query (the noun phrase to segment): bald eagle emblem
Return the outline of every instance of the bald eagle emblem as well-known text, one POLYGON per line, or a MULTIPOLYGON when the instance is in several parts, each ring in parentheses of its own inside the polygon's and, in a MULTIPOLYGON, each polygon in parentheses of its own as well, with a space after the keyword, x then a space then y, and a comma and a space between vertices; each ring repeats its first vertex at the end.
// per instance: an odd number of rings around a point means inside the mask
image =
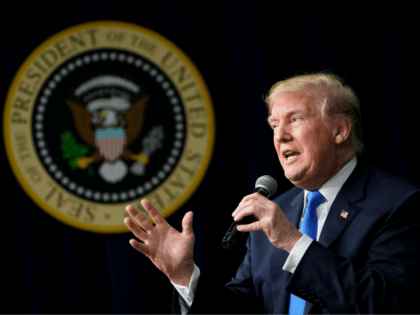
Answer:
POLYGON ((153 153, 161 147, 164 138, 163 127, 158 125, 153 127, 146 137, 142 138, 142 151, 134 152, 129 149, 130 145, 139 135, 142 129, 145 109, 150 98, 149 94, 140 86, 124 78, 113 75, 101 75, 85 82, 75 89, 73 95, 67 98, 65 102, 73 116, 76 131, 85 144, 93 149, 94 154, 79 157, 76 162, 79 169, 84 170, 92 163, 102 163, 99 168, 99 176, 108 183, 115 184, 123 180, 129 171, 126 162, 133 162, 130 168, 130 172, 138 177, 144 175, 145 169, 153 153))

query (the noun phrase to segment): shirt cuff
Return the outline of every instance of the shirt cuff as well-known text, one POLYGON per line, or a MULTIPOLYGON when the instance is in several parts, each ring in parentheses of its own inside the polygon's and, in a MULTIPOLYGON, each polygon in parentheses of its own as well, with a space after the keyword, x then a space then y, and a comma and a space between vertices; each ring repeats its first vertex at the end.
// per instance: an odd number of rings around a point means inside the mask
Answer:
POLYGON ((178 285, 171 282, 178 292, 179 294, 179 301, 181 308, 182 314, 186 314, 191 306, 194 298, 194 294, 195 294, 198 281, 200 274, 200 270, 194 263, 194 271, 190 281, 189 288, 188 288, 184 286, 178 285))
POLYGON ((312 238, 305 234, 304 233, 298 242, 297 242, 292 250, 289 255, 282 269, 289 272, 294 273, 294 272, 303 256, 308 248, 314 240, 312 238))

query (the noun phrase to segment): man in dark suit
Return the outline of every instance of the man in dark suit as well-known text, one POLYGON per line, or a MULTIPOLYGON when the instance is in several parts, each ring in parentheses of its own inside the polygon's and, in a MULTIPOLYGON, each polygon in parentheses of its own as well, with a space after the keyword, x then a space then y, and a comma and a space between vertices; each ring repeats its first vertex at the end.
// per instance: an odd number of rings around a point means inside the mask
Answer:
POLYGON ((417 285, 420 279, 420 186, 381 171, 375 167, 358 163, 357 158, 363 150, 358 99, 352 89, 343 85, 340 77, 330 74, 319 73, 294 77, 276 84, 271 89, 267 101, 269 112, 269 123, 273 130, 275 147, 286 177, 296 186, 272 201, 256 193, 246 196, 232 214, 235 221, 240 221, 244 216, 253 215, 259 218, 255 223, 237 226, 240 232, 251 232, 247 241, 247 253, 234 278, 223 287, 213 284, 209 275, 202 273, 193 261, 194 235, 192 229, 192 212, 183 216, 183 233, 173 230, 148 201, 143 200, 142 204, 156 223, 155 227, 131 205, 126 209, 146 231, 141 230, 129 219, 125 219, 126 225, 144 244, 131 240, 131 245, 151 259, 154 264, 167 275, 174 286, 173 313, 280 313, 284 314, 349 313, 417 313, 420 309, 416 309, 417 285))

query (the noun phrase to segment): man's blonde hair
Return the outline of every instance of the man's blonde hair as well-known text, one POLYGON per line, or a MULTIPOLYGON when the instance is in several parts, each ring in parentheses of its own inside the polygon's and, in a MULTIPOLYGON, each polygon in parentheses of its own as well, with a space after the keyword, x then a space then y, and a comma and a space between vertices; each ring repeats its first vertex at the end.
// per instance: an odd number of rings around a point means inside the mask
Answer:
POLYGON ((360 106, 359 100, 353 89, 349 86, 343 84, 344 80, 335 74, 323 72, 318 73, 297 75, 288 79, 277 82, 271 87, 265 100, 270 111, 271 105, 281 93, 289 91, 302 91, 314 97, 321 112, 322 118, 325 123, 328 130, 332 128, 336 119, 343 117, 349 118, 351 122, 351 139, 357 156, 360 156, 364 150, 364 145, 362 141, 362 136, 360 106))

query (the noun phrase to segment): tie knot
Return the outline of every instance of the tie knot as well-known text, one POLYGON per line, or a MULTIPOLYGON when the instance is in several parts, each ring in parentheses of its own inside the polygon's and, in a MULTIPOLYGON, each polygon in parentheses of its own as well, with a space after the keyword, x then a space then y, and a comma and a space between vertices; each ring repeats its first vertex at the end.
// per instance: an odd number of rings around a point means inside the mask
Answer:
POLYGON ((320 203, 324 200, 324 196, 318 191, 317 190, 315 191, 310 191, 308 194, 308 207, 314 207, 314 208, 318 207, 320 203))

